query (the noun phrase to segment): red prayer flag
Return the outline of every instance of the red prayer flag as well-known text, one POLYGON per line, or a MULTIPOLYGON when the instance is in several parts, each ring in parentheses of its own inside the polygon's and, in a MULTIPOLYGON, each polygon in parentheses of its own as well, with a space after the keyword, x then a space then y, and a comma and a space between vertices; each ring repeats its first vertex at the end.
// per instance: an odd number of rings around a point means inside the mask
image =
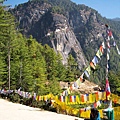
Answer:
POLYGON ((93 62, 90 62, 90 66, 95 70, 95 66, 93 62))
POLYGON ((104 53, 104 50, 102 45, 101 44, 100 48, 99 48, 102 53, 104 53))
POLYGON ((109 99, 110 95, 111 91, 110 93, 110 88, 108 79, 106 79, 106 89, 105 87, 106 95, 106 99, 109 99))

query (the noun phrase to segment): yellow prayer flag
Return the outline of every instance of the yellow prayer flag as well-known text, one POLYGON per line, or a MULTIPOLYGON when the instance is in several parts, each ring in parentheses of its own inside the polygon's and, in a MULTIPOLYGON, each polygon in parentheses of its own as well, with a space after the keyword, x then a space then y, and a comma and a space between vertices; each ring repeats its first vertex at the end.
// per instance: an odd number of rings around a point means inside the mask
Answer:
POLYGON ((91 70, 90 65, 89 65, 86 70, 90 76, 90 74, 91 70))

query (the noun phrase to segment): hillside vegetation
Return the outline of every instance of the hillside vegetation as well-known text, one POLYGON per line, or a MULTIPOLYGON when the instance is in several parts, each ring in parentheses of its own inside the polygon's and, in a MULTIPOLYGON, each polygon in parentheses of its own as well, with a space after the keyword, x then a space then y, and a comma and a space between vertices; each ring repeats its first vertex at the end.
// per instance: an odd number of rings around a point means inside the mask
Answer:
MULTIPOLYGON (((26 4, 21 4, 10 10, 10 12, 4 11, 3 7, 0 7, 0 38, 1 42, 0 47, 0 86, 8 88, 10 82, 10 89, 17 89, 21 87, 25 91, 34 91, 40 94, 46 94, 52 92, 55 94, 60 93, 59 81, 65 81, 70 82, 76 80, 81 75, 85 68, 93 58, 97 51, 103 40, 106 40, 106 32, 105 25, 106 23, 110 25, 113 32, 113 35, 119 48, 120 45, 120 22, 111 20, 104 18, 95 10, 84 5, 77 5, 69 0, 30 0, 26 4), (66 51, 58 51, 51 45, 51 41, 54 41, 55 48, 57 47, 56 41, 62 41, 61 36, 63 36, 65 41, 62 47, 68 45, 66 51), (60 32, 56 34, 55 31, 59 28, 55 27, 60 23, 62 28, 64 23, 63 20, 67 20, 66 24, 68 28, 67 31, 72 34, 67 34, 67 32, 60 32), (70 38, 74 38, 76 44, 72 46, 69 44, 72 40, 70 38), (62 61, 64 56, 68 57, 64 59, 67 60, 67 64, 63 65, 62 61), (50 37, 46 37, 47 32, 52 33, 50 37), (79 51, 73 47, 75 45, 79 47, 79 51), (36 11, 40 9, 41 10, 39 14, 36 11), (18 25, 16 24, 16 20, 20 24, 18 25), (98 37, 98 34, 101 34, 101 37, 98 37), (82 62, 84 63, 85 60, 85 64, 80 64, 82 62), (79 63, 81 66, 77 67, 79 63), (79 54, 81 56, 79 59, 79 54), (35 13, 35 16, 32 14, 35 13), (84 61, 81 59, 84 58, 84 61), (9 14, 12 13, 13 15, 9 14)), ((120 92, 119 78, 120 64, 120 57, 117 53, 115 48, 111 47, 110 58, 109 79, 112 91, 118 93, 120 92)), ((91 72, 90 80, 98 84, 105 84, 106 55, 104 55, 100 61, 97 67, 98 69, 92 73, 91 72)))

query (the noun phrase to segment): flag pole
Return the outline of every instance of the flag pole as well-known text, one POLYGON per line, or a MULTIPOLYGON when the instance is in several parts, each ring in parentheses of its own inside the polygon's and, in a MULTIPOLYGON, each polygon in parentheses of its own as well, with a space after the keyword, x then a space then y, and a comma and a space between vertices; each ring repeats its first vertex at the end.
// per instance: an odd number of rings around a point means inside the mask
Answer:
POLYGON ((107 30, 106 31, 106 35, 107 33, 106 38, 107 36, 106 41, 106 48, 107 46, 106 53, 106 85, 105 89, 106 93, 106 101, 109 101, 110 99, 110 92, 111 94, 110 89, 108 77, 108 73, 109 67, 108 62, 109 64, 109 59, 110 45, 110 38, 112 35, 112 33, 109 26, 107 24, 105 25, 107 30))

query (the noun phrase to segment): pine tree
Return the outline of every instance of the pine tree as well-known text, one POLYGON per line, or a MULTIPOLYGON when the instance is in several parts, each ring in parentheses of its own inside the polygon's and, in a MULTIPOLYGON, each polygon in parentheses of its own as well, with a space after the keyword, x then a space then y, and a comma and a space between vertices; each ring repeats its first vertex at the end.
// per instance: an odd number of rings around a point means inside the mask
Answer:
POLYGON ((1 5, 0 8, 0 38, 1 44, 0 46, 1 50, 0 52, 2 52, 1 54, 3 58, 4 56, 3 64, 5 60, 6 64, 5 62, 6 69, 5 67, 3 71, 7 72, 9 73, 4 76, 7 77, 3 79, 5 79, 4 83, 6 83, 6 88, 7 86, 10 90, 10 61, 11 47, 13 46, 16 32, 15 29, 15 25, 14 18, 11 14, 6 11, 4 11, 4 9, 1 5))
POLYGON ((67 72, 67 76, 66 80, 69 82, 76 80, 75 75, 76 77, 77 65, 77 64, 72 56, 73 55, 69 55, 68 59, 67 72))
MULTIPOLYGON (((31 35, 29 39, 27 39, 28 52, 28 56, 30 56, 25 60, 29 61, 27 62, 30 68, 29 67, 30 72, 29 72, 31 77, 28 81, 27 79, 28 83, 31 83, 31 87, 30 85, 28 85, 30 89, 37 93, 44 94, 41 92, 45 91, 46 87, 45 89, 45 84, 47 80, 46 69, 46 63, 43 56, 42 55, 42 51, 43 47, 38 43, 37 43, 35 39, 31 38, 33 37, 31 35)), ((27 69, 26 71, 28 71, 27 69)), ((27 76, 26 74, 25 76, 27 76)))

